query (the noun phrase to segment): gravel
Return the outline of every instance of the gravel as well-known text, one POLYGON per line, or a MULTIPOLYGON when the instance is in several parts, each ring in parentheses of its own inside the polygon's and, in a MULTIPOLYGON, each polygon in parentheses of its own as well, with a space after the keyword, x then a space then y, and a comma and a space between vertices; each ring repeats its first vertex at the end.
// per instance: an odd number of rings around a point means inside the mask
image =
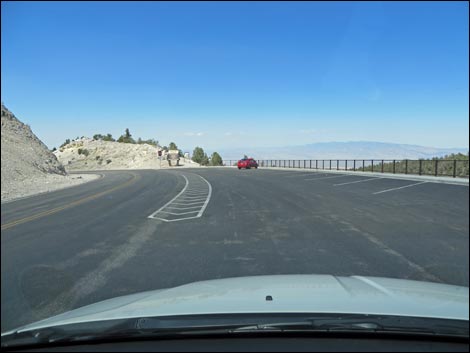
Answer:
POLYGON ((97 174, 72 174, 67 176, 55 175, 51 175, 37 176, 33 179, 28 179, 13 183, 7 188, 2 187, 1 194, 1 199, 2 203, 19 199, 44 193, 66 188, 74 186, 100 178, 101 176, 97 174))
POLYGON ((2 104, 1 107, 1 201, 3 202, 80 184, 98 178, 98 175, 68 175, 64 167, 56 157, 47 147, 32 131, 30 127, 22 122, 2 104))

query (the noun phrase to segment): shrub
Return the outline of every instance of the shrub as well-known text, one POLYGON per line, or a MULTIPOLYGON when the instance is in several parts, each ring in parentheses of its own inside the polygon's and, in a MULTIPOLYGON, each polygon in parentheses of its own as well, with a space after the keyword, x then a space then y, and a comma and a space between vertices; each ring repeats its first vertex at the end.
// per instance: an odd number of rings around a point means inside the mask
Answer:
POLYGON ((221 166, 223 165, 223 161, 220 155, 216 152, 214 152, 211 157, 211 165, 214 166, 221 166))
POLYGON ((107 164, 111 163, 113 161, 110 159, 108 159, 106 160, 107 164))
POLYGON ((79 155, 83 154, 83 155, 87 156, 89 155, 89 151, 86 149, 78 148, 78 153, 79 155))

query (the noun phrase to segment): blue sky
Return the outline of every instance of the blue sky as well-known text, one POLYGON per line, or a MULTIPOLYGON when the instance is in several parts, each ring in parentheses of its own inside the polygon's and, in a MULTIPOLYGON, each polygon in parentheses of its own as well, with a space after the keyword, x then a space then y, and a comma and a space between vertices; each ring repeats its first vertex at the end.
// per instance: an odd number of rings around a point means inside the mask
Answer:
POLYGON ((174 140, 183 149, 190 150, 197 145, 210 149, 250 146, 254 147, 303 144, 316 142, 369 140, 441 147, 467 147, 469 138, 469 11, 467 2, 446 2, 348 3, 320 2, 200 3, 104 2, 100 3, 20 2, 1 2, 1 99, 8 108, 34 131, 49 147, 58 146, 67 138, 111 132, 116 138, 128 127, 134 137, 155 138, 165 145, 174 140))

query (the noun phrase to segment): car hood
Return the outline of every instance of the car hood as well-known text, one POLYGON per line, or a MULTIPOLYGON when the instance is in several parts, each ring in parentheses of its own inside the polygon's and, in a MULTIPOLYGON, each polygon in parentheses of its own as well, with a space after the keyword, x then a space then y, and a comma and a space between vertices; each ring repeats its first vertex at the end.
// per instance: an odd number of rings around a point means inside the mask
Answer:
POLYGON ((349 277, 340 277, 328 275, 275 275, 232 278, 191 283, 174 288, 144 292, 110 299, 70 311, 9 332, 19 332, 59 325, 117 319, 166 316, 216 314, 261 313, 333 313, 408 316, 468 320, 469 314, 469 288, 443 284, 386 278, 353 276, 349 277), (271 296, 273 300, 267 300, 266 296, 271 296))

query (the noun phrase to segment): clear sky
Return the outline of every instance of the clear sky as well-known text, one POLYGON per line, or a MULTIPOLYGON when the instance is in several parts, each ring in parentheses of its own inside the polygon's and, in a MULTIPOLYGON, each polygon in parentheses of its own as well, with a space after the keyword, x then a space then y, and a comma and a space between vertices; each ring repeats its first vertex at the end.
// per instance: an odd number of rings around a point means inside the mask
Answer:
POLYGON ((399 2, 395 3, 367 2, 348 3, 320 2, 199 3, 107 2, 1 2, 1 99, 12 112, 25 123, 51 148, 60 145, 66 138, 110 132, 117 138, 128 127, 134 137, 155 138, 165 145, 174 140, 181 148, 191 150, 196 144, 210 149, 250 146, 296 145, 316 142, 369 140, 441 147, 467 147, 469 138, 469 12, 468 2, 399 2))

